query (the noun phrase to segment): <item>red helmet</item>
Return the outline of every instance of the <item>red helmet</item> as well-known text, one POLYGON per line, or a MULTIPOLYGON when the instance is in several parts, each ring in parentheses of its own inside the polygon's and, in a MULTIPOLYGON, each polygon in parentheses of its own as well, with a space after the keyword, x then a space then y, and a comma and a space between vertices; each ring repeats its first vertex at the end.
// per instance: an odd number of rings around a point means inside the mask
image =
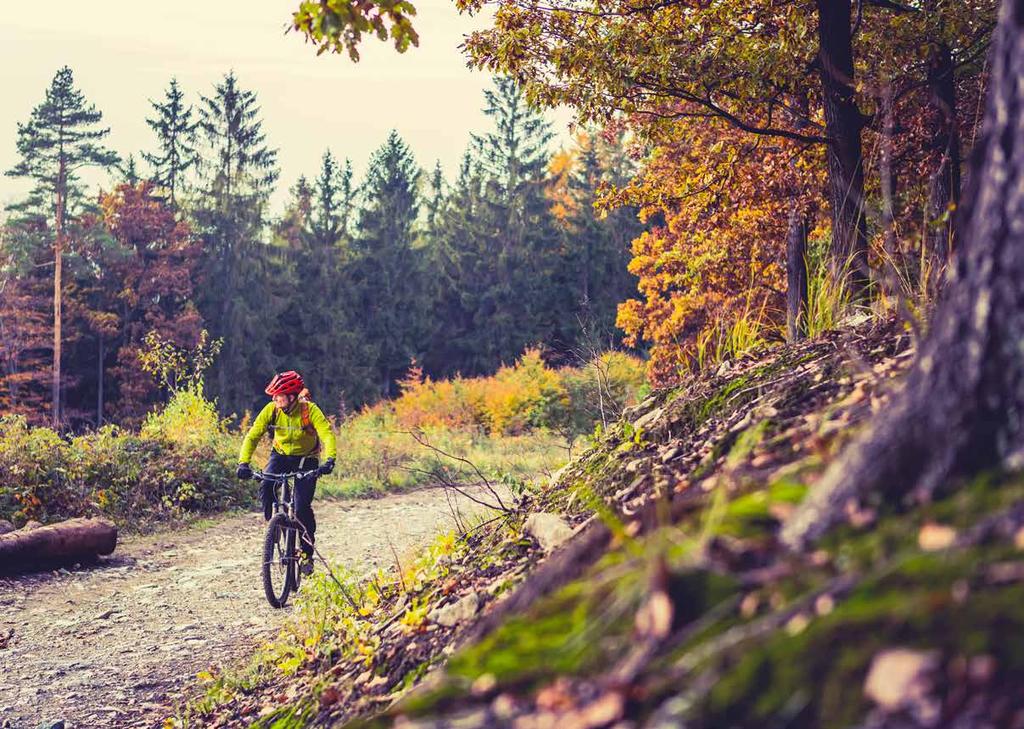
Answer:
POLYGON ((304 388, 304 382, 301 376, 295 371, 286 371, 275 375, 265 390, 266 394, 272 396, 279 394, 299 394, 304 388))

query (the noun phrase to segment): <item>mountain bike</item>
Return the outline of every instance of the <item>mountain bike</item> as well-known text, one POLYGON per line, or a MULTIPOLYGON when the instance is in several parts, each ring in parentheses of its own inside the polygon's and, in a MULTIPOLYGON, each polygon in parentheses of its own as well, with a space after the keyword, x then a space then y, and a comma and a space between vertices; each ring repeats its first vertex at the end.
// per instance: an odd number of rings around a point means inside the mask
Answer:
POLYGON ((318 469, 280 474, 272 474, 253 469, 253 479, 258 481, 269 480, 274 482, 274 504, 272 517, 268 523, 263 549, 262 578, 266 598, 272 607, 279 608, 284 607, 291 592, 298 591, 301 579, 300 566, 301 551, 299 547, 304 528, 297 518, 297 507, 294 482, 318 474, 318 469))

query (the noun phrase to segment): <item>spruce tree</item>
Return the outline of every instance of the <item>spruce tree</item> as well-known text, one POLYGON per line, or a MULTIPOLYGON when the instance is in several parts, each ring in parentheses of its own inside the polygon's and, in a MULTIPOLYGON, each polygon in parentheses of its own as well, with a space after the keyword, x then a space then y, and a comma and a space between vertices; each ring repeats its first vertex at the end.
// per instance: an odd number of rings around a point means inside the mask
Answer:
POLYGON ((586 344, 603 348, 615 343, 615 322, 618 304, 635 292, 636 280, 627 270, 630 257, 630 242, 643 230, 634 207, 619 207, 600 217, 595 207, 599 187, 604 183, 620 186, 627 181, 632 163, 622 152, 622 139, 606 141, 594 131, 581 137, 576 150, 574 167, 569 177, 569 191, 573 204, 567 223, 563 265, 566 271, 566 293, 572 298, 567 304, 574 316, 585 328, 590 340, 586 344))
POLYGON ((193 108, 184 104, 184 94, 179 87, 176 79, 172 78, 163 103, 151 101, 155 116, 145 120, 157 136, 158 149, 157 153, 143 153, 143 157, 153 169, 152 181, 167 192, 167 198, 173 209, 178 207, 178 199, 184 190, 187 174, 197 163, 197 121, 193 121, 193 108))
POLYGON ((237 412, 257 404, 262 383, 271 376, 275 360, 270 350, 268 329, 275 323, 281 293, 274 283, 284 280, 262 240, 266 221, 266 207, 278 175, 276 151, 267 146, 255 93, 241 88, 232 72, 216 85, 214 95, 201 98, 199 127, 204 145, 198 169, 203 190, 194 212, 197 230, 204 242, 204 264, 207 280, 200 299, 200 310, 215 336, 224 338, 224 345, 214 368, 216 392, 226 410, 237 412))
POLYGON ((63 259, 65 251, 70 193, 74 191, 78 170, 88 166, 110 167, 118 162, 117 155, 102 145, 102 141, 109 133, 109 129, 99 126, 103 115, 75 88, 72 70, 65 66, 58 71, 46 92, 44 101, 33 110, 28 121, 18 125, 17 148, 22 160, 6 173, 11 176, 33 178, 36 182, 36 196, 53 201, 49 209, 53 223, 54 272, 53 283, 53 363, 51 393, 53 427, 61 426, 61 376, 63 259))
POLYGON ((326 150, 322 158, 320 171, 314 183, 312 193, 314 199, 310 222, 310 231, 317 246, 324 249, 331 248, 348 241, 350 234, 350 223, 355 194, 352 182, 351 160, 346 159, 341 168, 331 151, 326 150))
POLYGON ((421 173, 409 148, 396 132, 392 131, 383 145, 372 155, 367 175, 362 187, 365 202, 359 213, 354 241, 353 286, 357 296, 354 313, 362 320, 364 337, 375 345, 376 376, 379 394, 387 395, 408 367, 411 359, 420 355, 425 331, 426 303, 421 265, 413 250, 419 206, 418 183, 421 173))
POLYGON ((558 234, 545 191, 547 180, 548 146, 552 136, 550 126, 541 113, 529 106, 521 91, 512 79, 500 78, 485 94, 485 114, 492 119, 495 127, 491 133, 474 137, 474 150, 484 181, 481 214, 487 233, 488 282, 476 311, 474 325, 481 337, 481 355, 488 368, 514 360, 527 345, 554 338, 564 313, 559 306, 559 289, 564 283, 558 280, 558 234))
POLYGON ((485 332, 479 331, 477 316, 484 294, 491 284, 493 261, 488 248, 493 231, 485 220, 479 168, 471 154, 466 152, 460 165, 459 172, 450 190, 442 199, 430 203, 428 219, 430 308, 434 315, 428 350, 423 359, 424 369, 433 377, 448 377, 460 372, 469 375, 491 371, 496 364, 493 357, 489 355, 485 332))

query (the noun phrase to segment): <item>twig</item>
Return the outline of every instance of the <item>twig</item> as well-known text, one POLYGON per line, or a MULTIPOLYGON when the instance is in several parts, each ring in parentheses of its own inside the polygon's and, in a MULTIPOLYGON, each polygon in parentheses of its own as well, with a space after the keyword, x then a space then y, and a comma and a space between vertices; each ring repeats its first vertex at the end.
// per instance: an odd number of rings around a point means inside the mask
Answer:
POLYGON ((403 593, 408 593, 408 589, 404 580, 403 570, 398 556, 389 535, 387 540, 394 557, 397 571, 401 585, 402 585, 403 593))
POLYGON ((500 510, 508 512, 511 509, 507 508, 491 482, 473 462, 463 457, 449 453, 430 443, 423 438, 416 430, 412 431, 406 431, 418 444, 438 454, 455 461, 467 465, 475 472, 492 496, 497 500, 500 510))

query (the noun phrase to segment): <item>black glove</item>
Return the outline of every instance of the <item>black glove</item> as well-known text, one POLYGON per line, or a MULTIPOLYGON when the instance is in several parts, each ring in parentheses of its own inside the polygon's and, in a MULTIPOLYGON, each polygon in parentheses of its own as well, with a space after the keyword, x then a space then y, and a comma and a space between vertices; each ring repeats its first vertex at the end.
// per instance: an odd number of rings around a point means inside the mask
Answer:
POLYGON ((241 463, 237 465, 236 474, 237 478, 241 480, 248 480, 252 479, 253 475, 252 469, 248 463, 241 463))
POLYGON ((323 464, 319 466, 318 471, 318 475, 327 475, 333 472, 335 465, 335 458, 328 458, 323 464))

